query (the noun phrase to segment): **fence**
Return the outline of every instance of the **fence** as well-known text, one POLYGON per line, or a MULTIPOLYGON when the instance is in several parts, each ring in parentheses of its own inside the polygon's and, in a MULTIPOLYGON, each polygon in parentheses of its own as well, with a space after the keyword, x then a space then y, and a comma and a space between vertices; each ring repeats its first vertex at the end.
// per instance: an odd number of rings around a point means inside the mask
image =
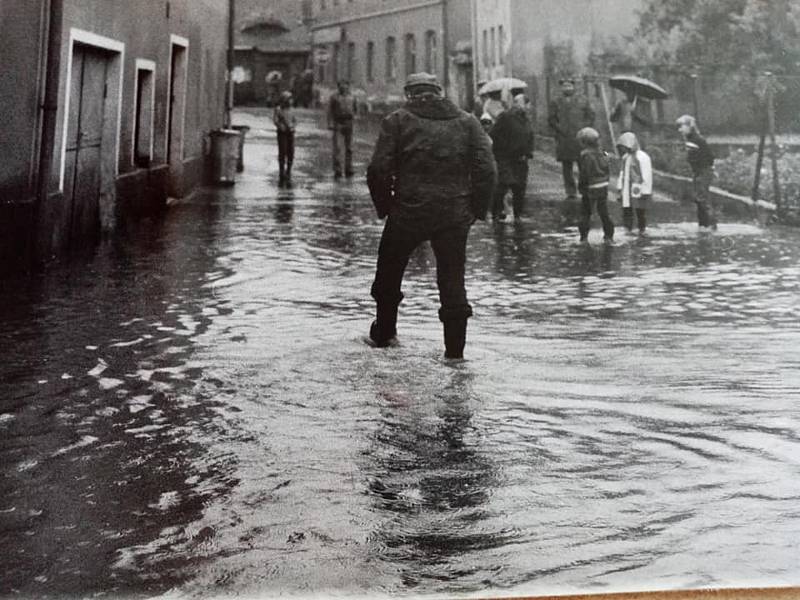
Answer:
MULTIPOLYGON (((613 74, 635 72, 656 82, 670 93, 666 100, 637 101, 637 111, 651 124, 640 128, 640 133, 657 169, 676 175, 690 175, 682 143, 675 125, 676 118, 686 113, 696 116, 702 132, 712 146, 716 157, 717 186, 730 193, 757 201, 762 200, 775 205, 775 214, 781 221, 800 224, 800 76, 794 76, 701 70, 660 66, 636 68, 611 69, 606 73, 586 73, 582 79, 582 90, 593 106, 597 116, 596 122, 608 149, 612 150, 614 136, 609 129, 606 112, 622 98, 622 93, 609 87, 608 80, 613 74)), ((545 85, 548 90, 557 90, 557 76, 551 76, 545 85)))

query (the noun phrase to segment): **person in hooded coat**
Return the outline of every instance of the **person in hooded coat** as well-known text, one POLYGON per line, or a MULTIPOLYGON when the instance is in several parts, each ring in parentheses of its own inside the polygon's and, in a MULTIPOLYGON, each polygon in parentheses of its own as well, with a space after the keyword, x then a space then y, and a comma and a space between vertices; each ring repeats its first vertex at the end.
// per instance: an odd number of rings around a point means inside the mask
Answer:
POLYGON ((631 132, 621 134, 617 142, 617 148, 622 158, 622 162, 617 183, 618 198, 623 208, 623 222, 628 232, 632 231, 633 225, 633 216, 635 212, 639 234, 644 233, 646 228, 646 210, 652 199, 653 185, 653 174, 651 157, 640 148, 637 136, 631 132))
POLYGON ((398 306, 403 298, 401 290, 403 275, 411 254, 422 242, 429 240, 436 258, 440 304, 439 317, 443 324, 446 358, 462 358, 466 337, 467 320, 472 314, 465 287, 466 244, 469 230, 475 219, 485 219, 496 180, 496 167, 489 138, 474 115, 464 112, 442 96, 442 89, 433 75, 419 73, 410 75, 405 86, 407 103, 384 118, 367 173, 367 180, 371 196, 379 218, 387 217, 379 247, 376 272, 370 293, 376 302, 376 317, 370 328, 369 337, 374 346, 383 347, 395 344, 398 306))

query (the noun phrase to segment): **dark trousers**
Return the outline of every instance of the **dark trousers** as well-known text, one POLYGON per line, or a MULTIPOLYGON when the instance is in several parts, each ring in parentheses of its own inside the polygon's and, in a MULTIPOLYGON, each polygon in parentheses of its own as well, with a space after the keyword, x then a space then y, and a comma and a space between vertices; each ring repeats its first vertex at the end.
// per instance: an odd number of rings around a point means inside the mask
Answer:
POLYGON ((494 192, 492 207, 492 215, 496 218, 504 213, 504 199, 510 189, 512 195, 513 209, 515 218, 519 218, 524 214, 525 198, 529 168, 527 159, 522 158, 514 160, 497 159, 498 172, 500 176, 494 192))
POLYGON ((632 231, 633 227, 633 216, 635 211, 638 229, 641 232, 645 231, 646 227, 646 210, 642 208, 625 207, 623 210, 623 223, 628 231, 632 231))
POLYGON ((711 168, 705 169, 694 175, 693 182, 693 189, 697 208, 698 222, 699 226, 717 228, 717 214, 716 205, 713 198, 710 193, 709 189, 713 178, 713 172, 711 168))
POLYGON ((294 156, 294 132, 279 131, 277 135, 278 143, 278 157, 280 178, 290 177, 294 156))
POLYGON ((334 125, 332 140, 333 163, 334 173, 338 175, 342 175, 340 136, 344 144, 344 173, 350 176, 353 172, 352 159, 352 144, 353 130, 352 121, 345 124, 339 123, 334 125))
POLYGON ((574 174, 574 167, 575 161, 560 161, 562 165, 562 173, 565 192, 568 198, 575 198, 577 195, 577 186, 574 174))
POLYGON ((465 272, 466 244, 470 225, 453 226, 432 231, 410 230, 398 226, 390 216, 384 228, 379 247, 376 275, 371 289, 371 295, 376 301, 379 307, 396 307, 403 298, 401 288, 404 272, 412 253, 422 242, 429 240, 436 258, 437 278, 440 300, 439 318, 442 322, 466 318, 472 315, 472 309, 468 302, 465 287, 465 272))
POLYGON ((492 216, 496 218, 501 215, 504 215, 504 198, 510 189, 512 195, 513 210, 515 218, 521 217, 524 213, 526 185, 517 183, 512 184, 504 183, 498 183, 495 189, 493 200, 492 216))
POLYGON ((607 188, 596 192, 590 190, 588 194, 582 197, 582 211, 581 220, 579 224, 579 229, 581 240, 586 240, 590 229, 591 217, 594 207, 600 217, 602 222, 604 237, 607 239, 613 239, 614 231, 614 225, 608 213, 607 200, 607 188))

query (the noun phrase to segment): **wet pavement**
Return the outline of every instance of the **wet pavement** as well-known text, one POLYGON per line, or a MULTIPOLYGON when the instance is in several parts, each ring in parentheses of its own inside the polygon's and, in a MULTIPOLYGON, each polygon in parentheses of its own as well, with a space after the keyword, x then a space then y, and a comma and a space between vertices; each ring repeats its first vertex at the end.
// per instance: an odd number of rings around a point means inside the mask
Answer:
POLYGON ((5 281, 0 294, 0 382, 0 594, 4 597, 162 597, 389 596, 554 593, 799 584, 800 476, 800 231, 726 221, 715 234, 697 232, 691 206, 658 201, 647 237, 619 235, 615 246, 605 246, 596 221, 588 245, 580 245, 554 171, 538 156, 529 191, 531 214, 519 223, 475 224, 469 244, 468 291, 474 308, 465 361, 444 361, 433 256, 423 246, 408 267, 396 349, 374 350, 363 344, 374 304, 368 295, 382 223, 373 214, 363 178, 372 128, 362 127, 356 153, 358 178, 335 183, 329 173, 327 134, 316 126, 318 115, 303 113, 293 190, 276 188, 275 139, 263 114, 239 114, 237 121, 254 127, 246 152, 246 169, 234 189, 206 190, 172 205, 164 217, 140 222, 86 256, 29 280, 5 281))

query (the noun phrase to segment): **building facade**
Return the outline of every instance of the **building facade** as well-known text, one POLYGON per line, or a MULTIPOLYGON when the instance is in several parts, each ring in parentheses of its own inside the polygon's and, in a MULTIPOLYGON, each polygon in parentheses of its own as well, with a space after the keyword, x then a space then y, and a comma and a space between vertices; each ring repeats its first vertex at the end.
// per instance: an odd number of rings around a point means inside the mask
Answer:
POLYGON ((120 218, 162 207, 168 195, 183 196, 202 181, 209 132, 224 125, 228 6, 227 0, 32 0, 24 2, 1 0, 2 55, 9 58, 0 83, 0 113, 8 120, 0 144, 0 154, 10 157, 0 165, 0 261, 7 265, 31 256, 40 261, 55 257, 113 230, 120 218))
POLYGON ((534 102, 540 122, 545 118, 548 99, 557 92, 551 88, 559 75, 569 72, 578 77, 586 73, 589 56, 594 52, 602 53, 607 42, 633 34, 638 23, 638 12, 643 6, 642 0, 474 0, 473 44, 475 48, 476 81, 511 76, 524 80, 529 86, 529 94, 534 102))
POLYGON ((422 70, 437 75, 445 87, 449 97, 465 107, 472 100, 471 0, 314 0, 312 6, 313 61, 316 85, 323 103, 334 89, 338 80, 347 80, 366 108, 378 110, 399 104, 403 98, 403 85, 408 74, 422 70))
MULTIPOLYGON (((236 30, 234 78, 235 84, 235 101, 237 105, 270 105, 274 103, 279 92, 285 90, 295 91, 298 96, 305 96, 306 89, 293 83, 304 77, 304 73, 310 68, 311 42, 311 0, 238 0, 236 10, 236 30)), ((305 98, 299 98, 306 105, 305 98)))

